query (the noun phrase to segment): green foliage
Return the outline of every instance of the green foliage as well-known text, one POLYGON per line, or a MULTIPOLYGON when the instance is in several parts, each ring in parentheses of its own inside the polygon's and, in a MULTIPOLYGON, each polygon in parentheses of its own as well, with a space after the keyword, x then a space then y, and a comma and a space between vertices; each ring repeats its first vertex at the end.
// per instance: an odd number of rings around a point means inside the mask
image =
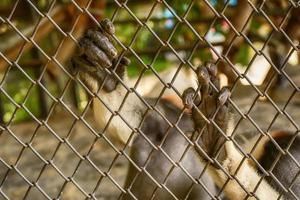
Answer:
MULTIPOLYGON (((119 40, 125 45, 130 47, 137 53, 144 64, 148 66, 151 65, 156 72, 160 72, 170 67, 174 66, 174 61, 170 61, 166 56, 167 53, 160 53, 155 60, 153 60, 157 49, 161 46, 160 42, 151 32, 152 30, 162 41, 167 41, 174 47, 192 47, 199 40, 185 23, 180 23, 176 26, 178 22, 172 12, 179 16, 184 16, 191 1, 169 0, 168 4, 173 8, 170 10, 162 4, 156 7, 147 23, 146 21, 147 26, 139 27, 137 23, 134 23, 135 19, 128 13, 126 9, 120 8, 114 17, 116 26, 116 34, 119 40), (174 25, 177 27, 173 34, 174 25), (121 20, 130 21, 125 23, 121 20), (152 53, 146 54, 147 50, 152 53), (172 38, 169 37, 172 32, 172 38)), ((22 104, 36 116, 41 114, 38 90, 36 86, 31 86, 32 83, 26 79, 22 73, 15 70, 10 72, 5 81, 6 83, 4 88, 12 99, 18 104, 22 104)), ((4 121, 7 122, 14 116, 13 121, 16 122, 24 120, 31 119, 31 117, 23 108, 19 108, 16 113, 16 107, 4 94, 0 92, 0 96, 4 109, 4 121)), ((152 0, 151 2, 147 3, 128 4, 129 8, 138 18, 143 19, 147 18, 153 4, 152 0)), ((128 69, 128 75, 131 77, 138 77, 144 69, 144 65, 129 52, 129 56, 132 62, 128 69)), ((235 58, 237 62, 246 65, 249 61, 249 52, 250 50, 248 46, 241 46, 239 52, 235 58)), ((46 38, 38 42, 39 46, 48 54, 53 55, 56 49, 56 45, 52 44, 50 37, 46 38)), ((195 52, 191 61, 195 58, 203 62, 211 59, 211 54, 208 48, 199 49, 195 52)), ((186 17, 187 20, 205 18, 205 13, 201 13, 201 9, 195 3, 186 17)), ((78 90, 78 98, 81 99, 79 106, 81 110, 86 106, 88 100, 82 88, 78 90)), ((207 31, 207 27, 197 24, 191 24, 200 36, 207 31)), ((104 12, 104 16, 111 18, 116 11, 116 7, 107 7, 104 12)), ((39 1, 34 1, 39 8, 46 8, 52 1, 44 0, 39 1)), ((219 22, 215 22, 213 28, 218 32, 223 34, 223 29, 219 22)), ((12 5, 15 1, 10 0, 0 0, 0 6, 12 5)), ((33 60, 30 53, 22 55, 21 62, 33 60)), ((252 21, 251 30, 256 32, 259 28, 260 24, 252 21)), ((49 87, 54 94, 58 94, 52 81, 49 87)), ((28 22, 24 22, 20 18, 18 23, 22 22, 22 27, 28 26, 28 22)), ((26 70, 31 77, 35 77, 32 70, 26 70)), ((60 3, 73 3, 69 0, 59 0, 60 3)), ((147 69, 144 74, 153 74, 153 70, 147 69)), ((120 46, 117 46, 118 50, 122 50, 120 46)), ((186 54, 190 55, 190 49, 186 54)))
MULTIPOLYGON (((136 59, 132 57, 131 60, 132 61, 131 64, 128 68, 127 72, 129 77, 134 77, 139 76, 143 69, 144 68, 142 64, 136 59)), ((154 63, 153 63, 151 67, 157 72, 160 72, 165 70, 172 65, 164 58, 159 58, 161 59, 156 59, 154 63)), ((146 65, 150 65, 150 62, 151 64, 153 58, 150 56, 141 56, 141 58, 146 65)), ((147 71, 146 69, 146 74, 153 74, 152 70, 148 69, 147 71)))
MULTIPOLYGON (((15 71, 10 71, 10 77, 6 77, 7 84, 5 86, 5 90, 10 97, 16 104, 25 106, 30 112, 36 116, 40 116, 40 111, 39 107, 40 107, 39 101, 37 93, 37 87, 31 87, 31 83, 19 72, 15 71), (8 80, 11 78, 13 80, 8 80), (26 95, 28 97, 26 100, 26 95)), ((9 122, 13 116, 13 121, 16 122, 31 119, 31 117, 25 109, 21 107, 17 109, 13 102, 2 93, 1 93, 0 97, 4 110, 4 114, 3 118, 4 122, 9 122)), ((29 74, 33 74, 30 71, 29 74)))
POLYGON ((248 65, 250 58, 249 59, 250 53, 250 47, 246 45, 242 45, 239 50, 236 56, 235 60, 236 62, 241 64, 244 65, 248 65))
POLYGON ((0 6, 6 6, 11 4, 12 2, 12 0, 0 0, 0 6))

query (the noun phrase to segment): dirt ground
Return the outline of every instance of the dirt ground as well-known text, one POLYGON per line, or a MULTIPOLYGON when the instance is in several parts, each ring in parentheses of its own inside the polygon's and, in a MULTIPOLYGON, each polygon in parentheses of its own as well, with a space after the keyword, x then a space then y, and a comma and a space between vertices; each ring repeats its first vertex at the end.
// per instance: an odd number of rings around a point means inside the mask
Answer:
MULTIPOLYGON (((62 199, 71 200, 84 199, 84 196, 79 187, 87 193, 94 193, 97 199, 118 199, 121 191, 116 184, 122 187, 125 177, 128 162, 124 156, 120 155, 118 156, 111 146, 102 139, 98 140, 91 150, 89 158, 97 168, 103 172, 108 172, 104 177, 87 160, 83 160, 77 169, 78 164, 81 160, 65 142, 57 149, 58 140, 53 133, 62 138, 68 138, 67 140, 80 155, 86 155, 89 151, 95 138, 93 134, 83 122, 74 120, 71 116, 64 114, 56 114, 48 121, 49 128, 42 126, 38 128, 38 124, 34 122, 30 122, 14 125, 0 133, 0 193, 4 193, 11 199, 16 200, 23 199, 26 194, 26 199, 35 200, 46 199, 39 190, 43 191, 52 199, 58 198, 62 199), (45 165, 41 159, 32 152, 30 148, 34 149, 46 160, 52 160, 52 165, 45 165), (31 143, 29 148, 22 149, 22 145, 13 137, 15 136, 24 144, 31 143), (16 165, 16 170, 12 169, 10 170, 2 163, 4 162, 12 166, 16 165), (71 182, 66 182, 59 172, 61 172, 66 177, 72 177, 71 182), (37 182, 38 187, 29 187, 29 183, 37 182), (20 175, 21 173, 28 181, 28 184, 20 175), (74 122, 75 124, 74 128, 70 130, 74 122), (30 142, 33 135, 35 135, 32 141, 30 142), (101 183, 96 187, 98 181, 101 183)), ((272 106, 270 102, 258 102, 254 103, 257 95, 253 92, 247 94, 245 98, 233 98, 236 104, 243 113, 247 113, 250 118, 255 121, 261 130, 266 131, 271 122, 275 121, 271 129, 282 129, 296 131, 300 124, 300 119, 299 104, 293 104, 293 100, 285 109, 285 113, 277 115, 277 110, 272 106), (297 125, 293 125, 288 118, 293 119, 297 125), (251 111, 248 111, 253 103, 251 111)), ((247 119, 243 119, 241 123, 238 127, 237 132, 246 131, 257 131, 257 128, 247 119)), ((94 127, 92 118, 90 114, 84 119, 94 127)), ((234 116, 236 120, 240 119, 239 115, 236 111, 234 116)), ((278 103, 278 107, 282 109, 284 105, 278 103)), ((0 199, 5 199, 1 194, 0 199)))
MULTIPOLYGON (((26 199, 47 199, 36 187, 32 187, 28 194, 29 184, 18 174, 23 174, 29 182, 37 182, 40 189, 44 191, 51 199, 58 198, 60 193, 60 199, 66 199, 71 200, 84 199, 83 193, 71 182, 66 182, 63 177, 59 174, 59 170, 66 177, 73 177, 72 181, 78 185, 78 187, 88 193, 92 193, 101 177, 102 179, 96 190, 95 195, 96 199, 117 199, 120 191, 116 185, 111 181, 112 179, 121 186, 124 181, 127 164, 125 158, 120 156, 116 158, 116 153, 103 139, 99 139, 95 144, 89 155, 94 165, 98 167, 101 171, 109 172, 108 176, 102 177, 100 173, 85 160, 77 167, 80 159, 65 142, 57 148, 59 141, 52 133, 55 132, 59 137, 64 138, 68 137, 68 141, 80 155, 86 155, 90 149, 94 141, 95 137, 89 129, 82 122, 74 120, 71 116, 65 114, 57 114, 48 121, 49 128, 42 126, 38 128, 38 124, 33 122, 29 122, 11 126, 10 131, 25 144, 29 142, 35 132, 35 136, 31 143, 31 147, 35 149, 45 160, 52 160, 54 164, 45 166, 42 160, 37 156, 27 147, 22 153, 22 145, 15 140, 7 131, 3 131, 0 135, 0 181, 3 181, 5 176, 5 181, 0 188, 9 198, 14 200, 21 199, 26 195, 26 199), (14 170, 10 170, 6 175, 8 168, 3 164, 2 160, 11 166, 16 164, 19 173, 14 170), (71 129, 73 123, 75 128, 71 129), (60 191, 65 183, 64 189, 60 191), (57 167, 56 171, 53 166, 57 167), (70 133, 70 137, 66 136, 70 133), (43 172, 40 173, 43 168, 43 172)), ((93 123, 89 116, 87 121, 93 128, 93 123)), ((1 194, 0 199, 5 199, 1 194)))

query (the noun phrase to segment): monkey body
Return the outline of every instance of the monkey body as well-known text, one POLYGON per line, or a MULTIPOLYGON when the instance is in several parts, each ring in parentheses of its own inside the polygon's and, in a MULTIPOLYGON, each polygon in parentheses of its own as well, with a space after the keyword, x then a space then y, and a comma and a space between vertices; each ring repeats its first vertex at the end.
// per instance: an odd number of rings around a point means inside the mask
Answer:
MULTIPOLYGON (((74 70, 78 74, 80 78, 92 92, 97 93, 97 97, 93 99, 93 108, 95 120, 100 127, 107 133, 123 143, 129 143, 131 146, 130 157, 135 164, 130 163, 124 188, 130 191, 122 196, 123 199, 152 199, 175 199, 174 196, 178 198, 194 200, 199 199, 211 199, 209 193, 216 195, 216 187, 210 177, 205 173, 201 175, 203 166, 193 148, 185 152, 188 145, 187 141, 183 136, 186 131, 193 131, 193 122, 190 116, 185 114, 179 121, 178 124, 183 133, 179 133, 177 129, 172 128, 166 133, 168 125, 167 121, 155 111, 149 108, 150 105, 154 106, 156 98, 146 98, 144 103, 135 93, 129 91, 116 79, 115 74, 126 83, 126 78, 125 65, 120 64, 113 70, 109 73, 104 69, 92 70, 94 63, 89 61, 88 55, 80 56, 73 58, 72 62, 74 70), (207 187, 206 192, 203 186, 193 183, 193 181, 198 180, 207 187), (175 167, 170 158, 179 164, 175 167), (141 129, 141 133, 135 133, 137 128, 141 129), (185 173, 179 166, 180 164, 187 172, 185 173), (156 150, 152 145, 161 146, 156 150), (141 124, 143 116, 145 117, 145 122, 141 124), (98 91, 99 87, 103 84, 102 90, 98 91), (140 168, 136 170, 136 165, 140 168), (145 171, 140 172, 141 168, 145 171), (162 187, 164 184, 166 188, 162 187)), ((167 100, 162 100, 155 106, 159 111, 164 116, 173 123, 181 115, 182 111, 170 102, 170 98, 167 100)), ((87 35, 84 40, 91 39, 87 35)), ((87 42, 80 45, 92 44, 87 42)), ((83 49, 89 49, 86 45, 83 49)))
MULTIPOLYGON (((166 120, 154 111, 148 111, 145 117, 145 122, 141 126, 141 131, 142 135, 138 133, 131 142, 130 157, 135 164, 140 168, 146 170, 146 172, 141 172, 134 166, 130 162, 125 183, 124 188, 130 190, 130 193, 124 194, 122 199, 151 199, 152 196, 155 199, 174 199, 173 194, 178 198, 183 199, 188 195, 188 199, 192 200, 201 199, 211 199, 207 191, 200 185, 195 184, 189 176, 178 166, 174 166, 166 155, 168 155, 174 162, 178 162, 187 172, 193 179, 197 180, 202 172, 203 168, 201 163, 193 149, 189 149, 188 152, 185 152, 188 146, 188 142, 181 133, 180 134, 176 128, 166 129, 170 128, 166 120), (162 184, 166 184, 166 186, 171 192, 164 188, 160 188, 162 184), (159 149, 155 150, 152 145, 162 147, 159 149), (145 139, 146 136, 149 140, 145 139)), ((112 114, 105 105, 106 104, 114 111, 119 110, 121 104, 127 92, 120 84, 115 91, 108 93, 104 91, 99 93, 102 102, 98 99, 93 99, 93 108, 96 121, 103 129, 110 120, 107 131, 118 139, 126 143, 133 133, 132 128, 139 127, 143 115, 146 111, 146 106, 133 94, 127 96, 120 113, 124 117, 114 116, 111 121, 112 114), (128 123, 123 122, 123 117, 128 123)), ((167 100, 161 100, 156 107, 171 123, 175 123, 182 111, 167 100)), ((191 116, 185 114, 178 122, 180 130, 184 133, 194 131, 194 125, 191 116)), ((214 195, 216 194, 216 187, 210 177, 206 173, 201 176, 200 180, 208 189, 208 191, 214 195)), ((154 105, 155 99, 149 98, 145 99, 149 105, 154 105)))
MULTIPOLYGON (((261 172, 252 164, 250 159, 243 156, 232 141, 228 127, 230 119, 227 100, 231 93, 224 88, 217 92, 210 86, 218 84, 214 68, 207 66, 196 71, 201 90, 197 92, 191 87, 183 93, 183 104, 191 111, 191 115, 171 103, 170 99, 142 99, 132 90, 128 90, 120 82, 126 82, 126 72, 125 68, 129 63, 128 59, 124 58, 117 59, 117 55, 107 47, 113 48, 109 40, 103 40, 100 46, 90 34, 98 34, 102 37, 108 37, 103 32, 98 30, 85 36, 80 44, 83 50, 81 55, 74 57, 72 61, 74 69, 78 73, 80 78, 93 93, 98 94, 93 103, 95 118, 97 122, 105 132, 115 136, 121 141, 131 145, 130 162, 124 188, 127 192, 121 195, 123 199, 203 199, 211 199, 217 196, 221 198, 217 186, 222 189, 227 199, 276 199, 280 197, 287 199, 300 198, 299 181, 292 176, 298 174, 298 164, 292 165, 292 170, 285 166, 285 162, 290 163, 300 160, 299 155, 299 145, 291 145, 291 153, 294 157, 288 154, 281 157, 282 162, 277 162, 275 167, 271 164, 275 159, 275 155, 267 156, 276 152, 270 141, 266 141, 261 149, 263 151, 257 159, 265 169, 273 168, 273 175, 283 182, 283 186, 288 188, 284 194, 277 182, 270 177, 263 178, 261 172), (199 97, 194 99, 195 94, 199 97), (88 49, 88 53, 84 53, 88 49)), ((291 136, 276 138, 280 144, 284 146, 291 136)), ((300 140, 298 136, 294 138, 295 144, 300 144, 300 140)))
MULTIPOLYGON (((186 151, 188 147, 188 143, 182 134, 178 131, 176 127, 170 127, 166 121, 155 111, 149 111, 145 117, 145 122, 142 126, 141 130, 152 144, 139 134, 132 144, 130 157, 138 166, 146 171, 139 172, 132 164, 130 164, 125 184, 125 189, 130 188, 131 193, 138 199, 150 199, 154 196, 154 199, 175 199, 174 196, 178 199, 211 199, 208 192, 200 185, 193 183, 192 179, 200 181, 208 190, 212 195, 216 195, 216 188, 211 179, 206 173, 200 175, 203 171, 203 165, 197 157, 195 151, 191 148, 186 151), (185 174, 181 167, 184 168, 189 175, 185 174), (156 145, 156 149, 151 145, 156 145), (196 168, 193 166, 200 166, 196 168), (163 184, 166 188, 162 187, 163 184)), ((163 115, 167 116, 168 121, 175 124, 181 113, 179 109, 167 101, 161 100, 157 107, 163 115)), ((184 115, 178 122, 178 128, 183 131, 188 132, 193 132, 193 122, 189 115, 184 115)), ((124 199, 133 199, 128 193, 124 199)))
POLYGON ((245 148, 241 147, 242 152, 235 143, 235 138, 231 136, 232 131, 228 127, 230 120, 229 104, 227 100, 230 98, 230 91, 226 88, 219 88, 219 84, 215 84, 215 73, 211 73, 208 66, 202 66, 197 73, 200 85, 200 94, 198 94, 189 87, 183 94, 183 103, 189 104, 185 106, 192 108, 192 117, 199 134, 194 143, 199 144, 196 149, 199 155, 199 158, 206 162, 211 159, 208 171, 217 186, 223 189, 226 197, 230 199, 298 199, 300 195, 298 173, 300 172, 299 167, 299 150, 300 136, 291 134, 287 132, 271 133, 268 139, 259 140, 257 147, 256 157, 252 158, 247 155, 243 156, 245 148), (280 148, 285 150, 285 155, 279 156, 279 150, 280 148), (192 99, 196 94, 201 101, 195 100, 195 105, 192 99), (269 173, 265 179, 262 175, 266 169, 269 173), (217 89, 211 88, 212 83, 217 89), (256 164, 253 160, 261 164, 256 164), (290 166, 285 165, 290 163, 290 166), (288 146, 290 148, 287 152, 288 146))
POLYGON ((104 129, 109 121, 110 121, 107 128, 107 132, 113 137, 122 143, 126 143, 133 132, 132 129, 138 127, 141 121, 143 112, 145 111, 145 107, 139 99, 135 94, 127 94, 126 89, 122 85, 118 85, 114 92, 108 93, 104 91, 100 91, 99 94, 100 99, 95 98, 93 101, 93 106, 94 116, 95 120, 102 130, 104 129), (113 111, 120 111, 119 115, 114 115, 113 111))
POLYGON ((284 150, 288 148, 288 152, 283 156, 276 147, 273 142, 269 141, 264 145, 261 155, 258 159, 263 168, 267 171, 271 172, 277 180, 276 180, 271 176, 267 176, 266 179, 269 184, 280 193, 282 193, 285 199, 300 199, 300 176, 299 178, 300 169, 299 165, 300 161, 300 137, 287 132, 279 131, 281 132, 274 132, 272 135, 274 139, 280 147, 284 150), (274 165, 275 160, 276 164, 274 165))

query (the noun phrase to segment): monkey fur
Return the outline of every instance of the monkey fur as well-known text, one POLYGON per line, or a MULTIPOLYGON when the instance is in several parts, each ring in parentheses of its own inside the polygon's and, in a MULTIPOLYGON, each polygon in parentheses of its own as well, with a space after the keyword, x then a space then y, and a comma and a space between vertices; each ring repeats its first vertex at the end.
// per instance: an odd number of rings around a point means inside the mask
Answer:
POLYGON ((297 177, 300 168, 295 162, 300 160, 300 138, 285 132, 273 136, 273 140, 265 140, 261 146, 256 158, 262 167, 278 179, 283 184, 281 185, 270 176, 263 176, 262 171, 239 151, 230 134, 230 116, 228 99, 230 98, 230 91, 226 88, 220 88, 216 74, 216 67, 210 64, 197 68, 196 75, 199 84, 199 88, 188 88, 182 95, 183 105, 192 112, 187 112, 172 103, 169 99, 141 98, 122 84, 127 82, 126 68, 130 63, 129 59, 118 55, 117 51, 111 42, 110 35, 114 33, 114 28, 109 19, 101 22, 102 29, 90 29, 80 41, 80 53, 72 58, 73 69, 94 95, 93 106, 95 120, 99 126, 124 143, 131 144, 130 157, 130 162, 124 187, 126 193, 122 194, 122 199, 171 199, 203 200, 215 198, 222 199, 257 199, 295 199, 300 198, 300 181, 297 177), (273 144, 275 140, 284 150, 289 146, 289 153, 282 155, 274 167, 272 164, 279 154, 278 148, 273 144), (294 143, 288 145, 292 138, 294 143), (224 194, 219 193, 221 187, 224 194))

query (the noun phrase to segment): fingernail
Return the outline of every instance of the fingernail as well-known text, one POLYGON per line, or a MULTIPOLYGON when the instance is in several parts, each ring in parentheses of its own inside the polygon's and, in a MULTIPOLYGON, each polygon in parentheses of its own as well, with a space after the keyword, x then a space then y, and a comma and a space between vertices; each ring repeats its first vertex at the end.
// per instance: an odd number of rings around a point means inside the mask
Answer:
POLYGON ((107 68, 111 67, 112 66, 112 62, 110 60, 106 60, 105 64, 107 68))
POLYGON ((113 24, 110 20, 106 18, 106 19, 103 20, 101 24, 107 33, 112 34, 116 33, 115 32, 115 28, 113 24))
POLYGON ((112 57, 112 58, 116 58, 117 56, 117 51, 115 49, 111 49, 110 53, 112 57))
POLYGON ((223 93, 222 91, 218 98, 219 103, 220 105, 224 105, 230 96, 231 94, 229 90, 228 89, 224 89, 223 93))
POLYGON ((210 76, 209 78, 209 74, 206 68, 205 67, 201 67, 197 69, 197 75, 200 83, 203 84, 208 84, 210 76))

